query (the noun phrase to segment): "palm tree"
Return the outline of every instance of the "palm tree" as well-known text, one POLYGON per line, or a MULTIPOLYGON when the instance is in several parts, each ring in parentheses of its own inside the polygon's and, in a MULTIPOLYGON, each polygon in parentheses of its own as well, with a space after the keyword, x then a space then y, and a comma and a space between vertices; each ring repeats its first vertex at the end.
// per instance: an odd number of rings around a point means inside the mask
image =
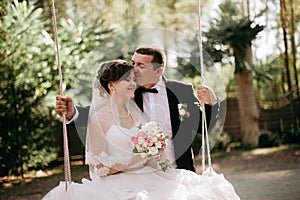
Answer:
POLYGON ((214 19, 214 20, 208 34, 209 40, 216 42, 224 46, 225 45, 230 47, 231 53, 234 57, 235 61, 235 77, 238 88, 238 102, 241 125, 242 144, 253 147, 257 146, 260 134, 259 125, 259 111, 252 80, 253 79, 251 71, 252 65, 252 51, 251 46, 253 41, 258 33, 263 30, 263 26, 257 25, 253 26, 253 22, 247 17, 239 15, 239 11, 236 5, 232 4, 230 0, 227 0, 220 5, 221 12, 220 19, 214 19))

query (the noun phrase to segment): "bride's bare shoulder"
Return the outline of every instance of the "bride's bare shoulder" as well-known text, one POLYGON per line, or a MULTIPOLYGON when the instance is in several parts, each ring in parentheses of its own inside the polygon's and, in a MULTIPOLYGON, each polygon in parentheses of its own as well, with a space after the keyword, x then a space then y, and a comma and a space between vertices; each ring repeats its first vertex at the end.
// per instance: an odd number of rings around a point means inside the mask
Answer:
POLYGON ((97 117, 106 117, 106 118, 110 116, 111 115, 110 108, 109 110, 108 106, 105 106, 103 107, 96 112, 97 117))
POLYGON ((107 106, 104 106, 95 113, 89 120, 93 122, 91 123, 96 123, 101 126, 102 130, 105 132, 109 129, 114 122, 113 117, 111 112, 107 106))

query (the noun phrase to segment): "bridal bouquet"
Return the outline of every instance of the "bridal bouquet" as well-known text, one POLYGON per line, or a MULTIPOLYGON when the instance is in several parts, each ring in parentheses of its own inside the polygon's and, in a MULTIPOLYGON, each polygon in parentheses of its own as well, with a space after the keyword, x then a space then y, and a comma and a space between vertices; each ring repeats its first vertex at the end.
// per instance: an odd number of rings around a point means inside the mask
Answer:
MULTIPOLYGON (((139 125, 139 130, 137 136, 135 136, 131 137, 131 139, 133 147, 133 153, 138 154, 143 158, 147 157, 151 159, 154 156, 159 155, 166 147, 170 138, 171 138, 172 134, 170 133, 165 135, 162 130, 158 123, 153 121, 151 121, 143 125, 139 125)), ((169 160, 165 160, 167 161, 161 162, 159 163, 163 171, 167 171, 171 166, 169 160)))

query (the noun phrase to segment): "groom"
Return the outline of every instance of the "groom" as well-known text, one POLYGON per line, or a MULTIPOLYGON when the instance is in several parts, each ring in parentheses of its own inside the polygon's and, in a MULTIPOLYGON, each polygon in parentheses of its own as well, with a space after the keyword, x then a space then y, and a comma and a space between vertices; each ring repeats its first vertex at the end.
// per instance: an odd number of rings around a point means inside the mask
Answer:
MULTIPOLYGON (((142 86, 136 89, 134 99, 138 106, 145 114, 148 120, 160 122, 165 133, 172 132, 172 139, 165 152, 167 158, 175 168, 185 169, 195 171, 191 146, 196 133, 201 133, 202 123, 202 113, 199 107, 199 100, 205 104, 205 109, 206 119, 209 129, 209 124, 214 124, 218 115, 219 105, 213 91, 204 86, 199 85, 197 91, 197 98, 194 94, 192 85, 173 80, 169 80, 163 76, 166 60, 165 53, 159 49, 151 47, 141 47, 137 49, 132 57, 132 62, 134 69, 137 84, 142 86)), ((82 126, 86 126, 88 117, 89 107, 74 107, 72 99, 65 97, 57 96, 56 105, 56 112, 60 115, 65 111, 67 120, 76 120, 76 125, 82 126)))

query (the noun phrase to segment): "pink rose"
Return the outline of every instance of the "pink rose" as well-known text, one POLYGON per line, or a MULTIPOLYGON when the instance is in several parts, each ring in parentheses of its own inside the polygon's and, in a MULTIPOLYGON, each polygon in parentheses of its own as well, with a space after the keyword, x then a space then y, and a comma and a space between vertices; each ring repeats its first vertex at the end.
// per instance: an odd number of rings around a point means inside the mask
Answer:
POLYGON ((137 143, 138 145, 138 137, 131 137, 131 139, 132 143, 136 145, 137 143))
POLYGON ((138 132, 138 136, 141 137, 146 138, 147 136, 147 134, 146 133, 141 131, 142 132, 138 132))
POLYGON ((160 134, 159 139, 162 140, 164 139, 164 134, 160 134))
POLYGON ((153 143, 152 139, 148 138, 146 141, 147 146, 152 146, 153 144, 153 143))
POLYGON ((187 112, 186 115, 187 118, 191 117, 190 116, 190 112, 187 112))

